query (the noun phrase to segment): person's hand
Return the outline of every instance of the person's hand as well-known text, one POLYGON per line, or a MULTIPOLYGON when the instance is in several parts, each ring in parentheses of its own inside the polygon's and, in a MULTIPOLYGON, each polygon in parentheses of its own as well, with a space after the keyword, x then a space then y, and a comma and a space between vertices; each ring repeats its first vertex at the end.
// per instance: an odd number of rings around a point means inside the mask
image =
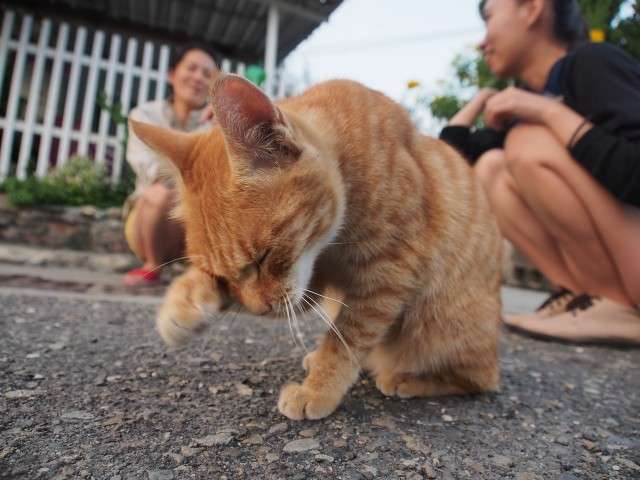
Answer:
POLYGON ((204 109, 200 117, 200 122, 203 123, 209 121, 213 121, 214 117, 214 113, 212 105, 208 104, 204 109))
POLYGON ((478 91, 473 98, 456 113, 448 122, 448 126, 456 126, 471 127, 485 108, 486 102, 499 92, 496 90, 489 88, 483 88, 478 91))
POLYGON ((484 107, 489 99, 496 94, 500 92, 499 91, 495 89, 486 87, 488 88, 484 88, 480 89, 476 94, 475 97, 481 104, 484 107))
POLYGON ((533 123, 540 123, 542 118, 542 114, 548 102, 554 101, 536 93, 531 93, 516 87, 508 87, 508 88, 492 96, 487 100, 484 112, 485 117, 485 121, 489 127, 499 130, 505 129, 509 124, 515 120, 520 120, 533 123))

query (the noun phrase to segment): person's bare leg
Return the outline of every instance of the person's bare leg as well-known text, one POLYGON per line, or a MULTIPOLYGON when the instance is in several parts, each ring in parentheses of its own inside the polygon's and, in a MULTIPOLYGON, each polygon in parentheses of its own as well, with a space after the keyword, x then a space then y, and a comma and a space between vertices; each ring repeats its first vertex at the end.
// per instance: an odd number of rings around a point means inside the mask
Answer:
POLYGON ((180 256, 183 248, 184 240, 184 231, 181 224, 169 216, 174 205, 175 193, 161 184, 155 184, 145 192, 144 203, 144 208, 140 213, 140 227, 142 235, 142 244, 146 257, 146 261, 149 266, 157 267, 165 262, 180 256))
MULTIPOLYGON (((586 310, 569 311, 555 316, 550 320, 534 316, 506 316, 505 323, 529 333, 569 341, 608 342, 640 344, 640 310, 629 305, 638 304, 640 283, 640 251, 633 247, 640 243, 640 210, 624 206, 602 187, 578 164, 547 130, 541 127, 520 126, 510 134, 506 147, 507 166, 513 182, 513 189, 539 225, 552 239, 574 277, 584 291, 608 298, 594 301, 586 310)), ((503 216, 513 205, 509 202, 491 204, 499 216, 503 216)), ((489 191, 492 202, 509 200, 489 191)), ((544 261, 536 264, 545 273, 544 261)), ((503 222, 502 226, 508 230, 511 225, 503 222)), ((498 182, 491 185, 495 189, 498 182)))
POLYGON ((165 262, 175 259, 181 256, 184 250, 184 228, 180 222, 171 218, 170 214, 175 200, 175 193, 162 184, 155 184, 145 190, 137 202, 134 234, 136 243, 140 250, 140 255, 144 262, 143 270, 159 272, 165 262))
POLYGON ((603 296, 627 305, 637 304, 640 300, 640 251, 631 247, 640 243, 640 224, 625 214, 626 210, 613 196, 602 187, 574 160, 551 132, 544 127, 529 125, 522 125, 514 129, 507 138, 506 147, 507 166, 523 199, 556 243, 572 275, 579 283, 583 291, 603 296))
POLYGON ((534 263, 547 277, 554 285, 566 288, 575 292, 579 292, 580 285, 573 277, 555 241, 532 212, 519 193, 512 177, 507 169, 504 149, 487 151, 478 161, 474 168, 476 174, 479 178, 486 192, 502 233, 517 249, 534 263))

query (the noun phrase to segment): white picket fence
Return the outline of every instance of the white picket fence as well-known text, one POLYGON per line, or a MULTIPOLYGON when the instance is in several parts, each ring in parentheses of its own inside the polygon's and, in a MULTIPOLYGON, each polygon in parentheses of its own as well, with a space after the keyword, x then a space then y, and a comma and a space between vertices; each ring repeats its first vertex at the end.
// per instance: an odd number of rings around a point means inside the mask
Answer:
MULTIPOLYGON (((35 161, 35 174, 39 177, 46 175, 54 165, 63 165, 72 155, 83 155, 106 167, 114 184, 120 181, 125 156, 122 143, 126 127, 116 124, 108 112, 101 109, 97 101, 98 95, 105 93, 108 104, 120 103, 124 115, 134 106, 149 100, 166 98, 167 90, 166 80, 169 60, 169 49, 167 45, 119 35, 47 19, 38 19, 9 10, 4 10, 0 35, 0 182, 12 174, 23 180, 35 161)), ((226 58, 220 68, 231 72, 232 62, 226 58)), ((243 74, 245 66, 238 62, 235 67, 236 73, 243 74)))

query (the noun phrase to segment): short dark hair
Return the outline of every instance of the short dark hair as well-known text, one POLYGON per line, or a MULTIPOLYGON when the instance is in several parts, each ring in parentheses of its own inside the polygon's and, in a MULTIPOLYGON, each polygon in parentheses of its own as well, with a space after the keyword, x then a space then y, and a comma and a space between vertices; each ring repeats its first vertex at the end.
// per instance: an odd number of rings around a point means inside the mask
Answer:
MULTIPOLYGON (((556 38, 565 44, 571 49, 576 47, 588 41, 588 26, 583 16, 577 0, 549 0, 553 3, 554 21, 553 31, 556 38)), ((479 5, 479 13, 484 20, 484 8, 487 0, 480 0, 479 5)))
POLYGON ((195 50, 199 50, 204 52, 212 58, 217 67, 218 63, 216 60, 216 53, 208 46, 198 43, 187 43, 183 44, 177 44, 172 46, 170 50, 169 61, 169 69, 173 71, 189 52, 195 50))

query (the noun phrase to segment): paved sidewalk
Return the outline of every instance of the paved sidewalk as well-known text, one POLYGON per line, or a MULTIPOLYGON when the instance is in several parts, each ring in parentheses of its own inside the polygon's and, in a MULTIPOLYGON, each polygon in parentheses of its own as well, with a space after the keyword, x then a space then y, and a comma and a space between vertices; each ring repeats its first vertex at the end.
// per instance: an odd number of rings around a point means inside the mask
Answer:
POLYGON ((162 296, 170 280, 168 275, 164 275, 161 283, 151 286, 133 288, 125 286, 122 282, 122 274, 71 267, 18 265, 0 262, 0 287, 19 289, 25 288, 47 291, 59 291, 92 294, 99 294, 133 296, 162 296))
MULTIPOLYGON (((162 296, 170 280, 169 276, 165 275, 162 283, 156 286, 133 289, 122 284, 122 274, 67 267, 18 265, 0 262, 0 287, 17 289, 16 292, 23 288, 42 290, 61 291, 92 294, 96 295, 103 294, 123 296, 162 296)), ((519 313, 533 311, 544 299, 546 295, 542 292, 509 287, 503 287, 504 313, 519 313)))
MULTIPOLYGON (((181 350, 166 349, 153 329, 153 314, 159 299, 158 292, 138 297, 96 290, 61 289, 65 282, 115 288, 120 276, 83 271, 15 270, 0 264, 0 478, 31 479, 35 478, 156 479, 309 479, 313 478, 384 479, 620 479, 640 478, 640 350, 573 346, 536 341, 505 332, 501 346, 502 392, 490 395, 408 400, 385 399, 365 376, 359 381, 335 415, 320 421, 292 422, 281 416, 275 407, 279 389, 286 381, 303 379, 300 360, 322 330, 321 322, 312 318, 301 320, 305 348, 293 342, 287 324, 233 314, 215 320, 202 336, 181 350), (31 279, 32 285, 9 286, 5 280, 13 275, 31 279)), ((535 292, 504 289, 505 311, 528 311, 544 296, 535 292)))

